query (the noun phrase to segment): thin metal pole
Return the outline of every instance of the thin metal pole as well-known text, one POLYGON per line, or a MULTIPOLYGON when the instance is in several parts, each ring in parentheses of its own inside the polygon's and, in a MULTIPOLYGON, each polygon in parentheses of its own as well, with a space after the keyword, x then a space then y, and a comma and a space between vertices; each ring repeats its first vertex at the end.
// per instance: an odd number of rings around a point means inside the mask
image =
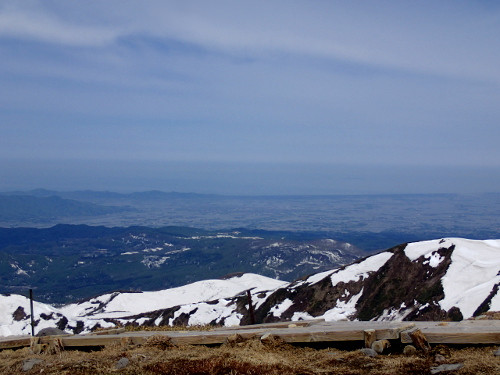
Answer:
POLYGON ((30 304, 31 316, 31 322, 32 334, 33 338, 35 336, 34 329, 35 325, 34 321, 34 317, 33 300, 33 290, 31 289, 29 289, 30 304))
POLYGON ((252 302, 251 294, 250 290, 247 290, 247 294, 248 300, 250 317, 250 321, 252 325, 256 323, 255 321, 255 317, 254 310, 252 302))

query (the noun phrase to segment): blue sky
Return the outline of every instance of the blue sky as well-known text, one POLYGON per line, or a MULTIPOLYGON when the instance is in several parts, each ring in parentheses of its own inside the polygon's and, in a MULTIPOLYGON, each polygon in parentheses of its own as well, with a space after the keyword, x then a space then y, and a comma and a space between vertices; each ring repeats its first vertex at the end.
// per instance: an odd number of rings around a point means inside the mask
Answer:
POLYGON ((470 192, 500 192, 500 4, 493 1, 184 1, 0 1, 0 191, 41 187, 60 189, 106 189, 124 191, 153 189, 237 194, 294 194, 470 192))

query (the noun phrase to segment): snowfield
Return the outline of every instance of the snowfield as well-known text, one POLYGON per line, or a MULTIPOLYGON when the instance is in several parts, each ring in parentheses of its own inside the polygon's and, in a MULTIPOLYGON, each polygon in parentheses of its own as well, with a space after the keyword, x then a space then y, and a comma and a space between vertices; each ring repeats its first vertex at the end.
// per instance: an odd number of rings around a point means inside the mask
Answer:
MULTIPOLYGON (((440 305, 443 310, 448 310, 454 306, 459 307, 465 319, 471 317, 476 309, 489 295, 495 284, 500 283, 500 240, 488 240, 484 241, 455 238, 411 243, 406 247, 405 252, 410 260, 415 260, 422 256, 427 259, 432 267, 436 267, 440 259, 435 250, 441 247, 456 246, 451 256, 451 263, 442 281, 445 297, 440 301, 440 305)), ((498 292, 493 299, 490 307, 492 311, 500 310, 500 298, 498 292)))
MULTIPOLYGON (((26 334, 31 334, 31 330, 30 319, 16 321, 13 314, 20 306, 26 315, 30 315, 30 300, 26 297, 19 295, 0 295, 0 336, 4 336, 26 334)), ((57 312, 57 309, 47 304, 45 304, 34 301, 34 309, 36 318, 40 319, 40 314, 44 314, 49 315, 57 312)), ((54 326, 54 322, 41 320, 39 326, 36 327, 37 330, 54 326)))
MULTIPOLYGON (((180 305, 187 305, 221 299, 237 295, 249 289, 254 293, 271 290, 287 285, 289 283, 254 274, 248 273, 237 276, 224 280, 206 280, 197 282, 180 287, 157 291, 137 293, 113 293, 102 295, 81 303, 71 304, 56 308, 46 304, 34 302, 35 320, 39 320, 36 331, 48 327, 54 327, 56 322, 63 316, 67 318, 70 325, 75 326, 78 321, 85 321, 85 332, 98 324, 102 327, 114 327, 113 323, 106 322, 104 318, 119 318, 180 305), (50 315, 51 313, 60 314, 56 319, 45 320, 40 318, 40 314, 50 315)), ((8 296, 0 295, 0 336, 31 334, 30 320, 14 321, 13 313, 20 305, 26 314, 30 315, 30 306, 28 298, 18 295, 12 295, 8 296)), ((199 323, 189 322, 194 325, 199 323)), ((215 305, 209 305, 211 309, 215 305)))
POLYGON ((226 280, 206 280, 197 282, 180 287, 158 291, 135 293, 114 293, 103 295, 82 303, 66 305, 60 309, 61 314, 76 320, 81 317, 92 315, 93 319, 116 318, 177 306, 231 297, 241 293, 251 288, 255 288, 255 291, 270 290, 286 285, 286 282, 250 273, 246 273, 238 277, 233 277, 226 280))

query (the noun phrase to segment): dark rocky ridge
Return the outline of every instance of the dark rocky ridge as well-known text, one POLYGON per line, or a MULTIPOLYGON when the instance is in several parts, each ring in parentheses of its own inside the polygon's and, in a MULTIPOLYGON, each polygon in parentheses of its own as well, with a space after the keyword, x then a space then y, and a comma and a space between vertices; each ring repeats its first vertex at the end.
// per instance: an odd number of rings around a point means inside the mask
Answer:
MULTIPOLYGON (((255 312, 256 323, 264 323, 291 320, 295 313, 305 313, 312 317, 320 317, 339 304, 346 303, 354 296, 359 296, 355 305, 355 312, 347 317, 351 320, 435 320, 463 320, 463 315, 459 308, 455 306, 446 311, 441 308, 439 303, 444 297, 442 281, 451 263, 451 257, 456 245, 440 245, 433 250, 431 254, 440 258, 439 263, 433 267, 427 258, 422 256, 412 261, 405 253, 407 243, 386 250, 393 255, 376 271, 367 273, 366 277, 361 276, 357 281, 341 281, 332 286, 331 275, 346 269, 355 264, 360 264, 371 257, 366 257, 326 275, 319 281, 312 283, 305 277, 270 293, 259 305, 255 312), (278 316, 272 314, 272 309, 281 304, 288 299, 289 307, 278 316)), ((234 313, 242 314, 240 325, 250 324, 251 320, 248 308, 248 300, 244 294, 230 299, 226 306, 233 306, 234 313)), ((189 315, 195 315, 197 311, 194 307, 189 314, 184 313, 175 320, 173 314, 179 307, 157 311, 155 317, 164 316, 160 324, 184 324, 189 322, 189 315)), ((489 295, 476 309, 474 316, 481 314, 489 309, 491 301, 498 291, 500 285, 496 284, 489 295)), ((148 315, 141 314, 133 317, 132 321, 148 315)), ((211 324, 222 324, 223 320, 215 321, 211 324)), ((153 324, 152 320, 144 324, 153 324)), ((252 298, 259 299, 257 294, 252 298)), ((210 303, 217 304, 218 300, 210 303)))

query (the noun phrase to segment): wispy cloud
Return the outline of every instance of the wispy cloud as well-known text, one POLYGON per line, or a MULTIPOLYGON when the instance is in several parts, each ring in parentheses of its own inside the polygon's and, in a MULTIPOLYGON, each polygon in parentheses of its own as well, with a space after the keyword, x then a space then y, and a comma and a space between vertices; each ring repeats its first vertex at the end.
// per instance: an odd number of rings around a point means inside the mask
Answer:
POLYGON ((39 7, 33 9, 25 10, 20 7, 4 7, 0 12, 0 35, 15 38, 27 39, 73 46, 102 46, 113 42, 120 34, 118 31, 104 26, 80 25, 65 21, 39 7))
POLYGON ((62 4, 66 2, 50 2, 51 6, 44 6, 44 2, 29 2, 32 6, 26 6, 24 2, 11 2, 0 14, 0 35, 31 39, 74 46, 104 46, 137 35, 174 40, 227 54, 269 59, 277 53, 338 60, 392 69, 399 69, 419 73, 482 79, 500 82, 500 74, 497 67, 500 62, 500 52, 493 34, 500 29, 500 13, 498 8, 480 9, 467 3, 447 2, 396 3, 379 2, 360 5, 341 2, 314 3, 310 2, 268 1, 237 2, 219 1, 207 2, 203 1, 177 2, 152 1, 138 2, 108 1, 104 2, 81 3, 76 6, 79 12, 55 13, 53 4, 62 4))

